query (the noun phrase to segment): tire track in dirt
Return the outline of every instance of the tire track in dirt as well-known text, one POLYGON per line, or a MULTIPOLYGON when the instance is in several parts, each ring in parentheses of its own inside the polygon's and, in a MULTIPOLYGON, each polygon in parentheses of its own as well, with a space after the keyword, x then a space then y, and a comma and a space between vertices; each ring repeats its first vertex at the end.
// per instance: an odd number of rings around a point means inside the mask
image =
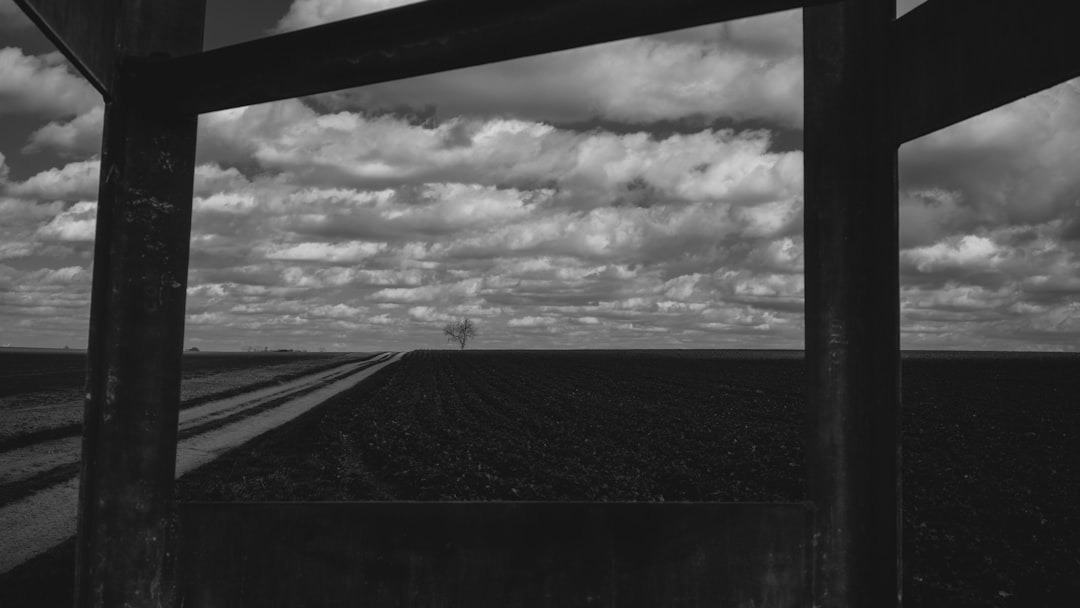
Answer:
MULTIPOLYGON (((194 407, 249 393, 255 390, 278 387, 289 382, 339 367, 344 365, 336 356, 334 360, 323 361, 319 364, 278 374, 271 378, 192 397, 183 400, 180 405, 181 412, 194 407)), ((2 453, 52 440, 80 436, 82 423, 81 418, 77 421, 10 435, 0 435, 0 453, 2 453)), ((51 403, 35 406, 12 408, 20 414, 44 410, 54 410, 59 404, 51 403)), ((188 381, 197 382, 209 377, 224 373, 249 371, 242 368, 238 370, 224 370, 216 374, 184 375, 185 386, 188 381)), ((81 414, 82 402, 76 401, 72 403, 60 403, 60 407, 71 407, 81 414)), ((370 360, 373 356, 369 356, 364 360, 370 360)))
MULTIPOLYGON (((291 395, 271 408, 238 419, 221 418, 213 428, 206 427, 201 433, 182 440, 177 447, 177 477, 207 463, 227 451, 300 415, 339 393, 352 388, 378 370, 399 360, 401 353, 386 353, 367 361, 350 364, 347 372, 315 374, 320 378, 318 387, 299 396, 291 395), (336 379, 322 383, 327 375, 336 379)), ((71 537, 75 531, 79 478, 73 477, 50 486, 0 508, 0 535, 4 540, 4 550, 0 552, 0 575, 71 537)), ((265 394, 255 399, 265 405, 265 394)))
MULTIPOLYGON (((185 408, 179 414, 179 440, 272 408, 287 400, 299 397, 341 377, 377 363, 382 357, 371 357, 364 360, 340 364, 329 370, 321 369, 284 383, 259 383, 242 395, 232 389, 223 393, 224 398, 185 408)), ((0 452, 0 507, 21 499, 78 473, 82 437, 78 435, 0 452)))

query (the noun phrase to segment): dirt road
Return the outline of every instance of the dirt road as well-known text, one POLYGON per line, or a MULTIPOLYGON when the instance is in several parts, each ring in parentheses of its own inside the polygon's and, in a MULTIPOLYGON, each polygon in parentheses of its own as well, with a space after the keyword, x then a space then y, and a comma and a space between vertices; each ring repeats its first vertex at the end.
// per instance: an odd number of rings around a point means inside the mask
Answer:
MULTIPOLYGON (((81 437, 67 437, 39 443, 0 453, 0 490, 10 498, 0 508, 0 575, 67 539, 75 533, 81 437)), ((180 439, 177 449, 176 476, 180 476, 212 460, 222 453, 296 417, 335 395, 351 388, 381 368, 400 359, 401 353, 384 353, 368 360, 354 362, 297 379, 287 383, 200 405, 180 411, 180 439)))

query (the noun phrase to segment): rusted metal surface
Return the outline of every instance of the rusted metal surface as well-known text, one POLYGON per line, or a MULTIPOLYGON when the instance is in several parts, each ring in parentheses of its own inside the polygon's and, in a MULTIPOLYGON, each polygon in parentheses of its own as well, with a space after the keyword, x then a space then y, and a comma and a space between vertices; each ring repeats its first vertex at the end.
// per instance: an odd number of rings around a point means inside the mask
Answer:
POLYGON ((899 306, 896 147, 889 129, 891 78, 882 59, 889 56, 894 5, 876 0, 849 0, 804 11, 805 93, 805 218, 806 347, 809 383, 808 396, 809 497, 816 507, 815 606, 830 607, 899 605, 900 580, 899 306))
POLYGON ((430 0, 420 3, 163 62, 155 68, 149 91, 159 94, 161 101, 180 109, 203 112, 335 90, 493 62, 820 3, 826 0, 521 0, 430 0))
POLYGON ((808 607, 808 533, 813 512, 804 504, 692 503, 412 503, 193 503, 180 505, 181 545, 179 576, 184 606, 323 606, 476 607, 657 606, 808 607))
MULTIPOLYGON (((107 103, 97 218, 79 509, 76 580, 76 605, 84 608, 94 606, 172 606, 171 569, 175 558, 172 497, 194 168, 196 116, 164 112, 158 107, 140 103, 130 92, 144 85, 124 77, 128 70, 122 68, 113 99, 107 103)), ((176 53, 201 48, 203 2, 176 0, 169 2, 133 2, 120 8, 132 17, 124 49, 135 54, 125 62, 136 62, 168 42, 176 53)))
POLYGON ((899 19, 895 24, 894 81, 896 138, 898 143, 913 139, 1080 75, 1080 56, 1075 51, 1077 25, 1080 21, 1080 3, 1055 0, 930 0, 899 19))

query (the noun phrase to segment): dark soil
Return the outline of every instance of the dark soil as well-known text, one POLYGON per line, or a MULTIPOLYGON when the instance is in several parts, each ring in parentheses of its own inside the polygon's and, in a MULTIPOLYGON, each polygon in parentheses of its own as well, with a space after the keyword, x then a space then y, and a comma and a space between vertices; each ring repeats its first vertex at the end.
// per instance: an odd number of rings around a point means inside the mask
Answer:
MULTIPOLYGON (((734 356, 717 351, 663 352, 438 351, 413 353, 340 397, 179 480, 178 497, 188 500, 500 500, 798 500, 803 498, 803 362, 797 356, 734 356)), ((1076 444, 1080 425, 1080 357, 1043 355, 905 355, 903 433, 905 606, 1073 606, 1080 593, 1080 451, 1076 444)), ((66 559, 61 548, 0 578, 0 596, 42 578, 42 571, 71 572, 70 547, 66 559)))
POLYGON ((179 481, 178 495, 193 500, 363 500, 382 497, 406 500, 674 500, 756 501, 802 499, 803 476, 800 428, 789 421, 799 417, 801 376, 796 360, 722 360, 713 355, 590 352, 569 354, 546 351, 513 353, 418 351, 289 427, 249 443, 244 450, 209 465, 216 472, 185 477, 179 481), (261 479, 249 469, 264 464, 273 478, 261 479), (277 466, 301 457, 304 466, 277 466))

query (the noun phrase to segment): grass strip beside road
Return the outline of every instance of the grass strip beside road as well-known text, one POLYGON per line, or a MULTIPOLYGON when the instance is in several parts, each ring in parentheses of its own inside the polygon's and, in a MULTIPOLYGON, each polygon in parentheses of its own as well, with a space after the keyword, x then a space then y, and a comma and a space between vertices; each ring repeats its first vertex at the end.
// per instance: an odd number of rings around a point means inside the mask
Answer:
MULTIPOLYGON (((25 557, 15 559, 9 553, 4 575, 0 575, 0 605, 5 608, 23 606, 70 606, 72 600, 71 579, 74 563, 74 547, 72 542, 61 542, 70 535, 74 525, 74 507, 78 484, 71 480, 3 510, 4 529, 15 530, 14 522, 25 520, 28 532, 17 526, 23 532, 7 538, 18 547, 37 543, 36 538, 55 538, 41 548, 53 546, 43 551, 24 552, 25 557), (42 510, 38 496, 62 493, 64 500, 53 501, 66 516, 61 519, 26 517, 42 510)), ((400 356, 388 353, 377 359, 352 365, 348 374, 332 374, 333 382, 319 382, 317 389, 291 399, 263 415, 253 415, 250 422, 235 420, 182 441, 178 447, 177 474, 182 475, 203 466, 217 456, 312 411, 341 391, 348 391, 393 364, 400 356)))
MULTIPOLYGON (((277 397, 271 398, 257 405, 240 409, 230 414, 182 429, 178 434, 178 440, 183 440, 224 426, 278 407, 284 403, 307 395, 321 389, 339 379, 367 368, 379 361, 372 356, 362 364, 330 375, 298 391, 287 392, 277 397)), ((13 503, 51 486, 75 477, 79 472, 80 464, 76 462, 69 462, 51 468, 26 478, 0 485, 0 508, 13 503)), ((284 383, 299 378, 291 378, 272 384, 261 383, 249 386, 245 392, 284 383)), ((218 393, 223 399, 242 394, 229 390, 229 394, 218 393)), ((321 368, 303 376, 312 375, 326 371, 326 368, 321 368)), ((189 404, 188 408, 211 401, 204 399, 201 403, 189 404)), ((341 366, 339 361, 334 367, 341 366)))
MULTIPOLYGON (((240 395, 248 392, 281 384, 343 365, 351 358, 334 357, 321 364, 298 370, 269 379, 231 387, 182 401, 180 405, 181 411, 207 403, 240 395)), ((0 452, 18 449, 39 443, 79 435, 82 431, 82 421, 13 436, 0 438, 0 452)), ((373 353, 364 357, 370 359, 376 355, 373 353)), ((365 358, 355 358, 359 362, 365 358)))
MULTIPOLYGON (((69 608, 73 601, 73 576, 75 561, 75 541, 70 539, 30 559, 0 576, 0 605, 4 608, 69 608)), ((262 434, 247 442, 240 448, 227 452, 223 456, 184 475, 178 481, 178 488, 201 483, 205 480, 218 480, 221 475, 217 462, 223 458, 230 461, 234 452, 246 454, 258 453, 262 446, 275 446, 283 442, 292 445, 303 438, 311 424, 318 424, 322 419, 321 411, 326 408, 346 406, 359 396, 366 394, 368 384, 378 385, 395 366, 388 366, 377 371, 358 385, 330 399, 279 427, 262 434), (204 473, 205 468, 216 471, 208 475, 204 473)), ((183 499, 185 493, 178 489, 178 496, 183 499)), ((301 455, 296 451, 291 451, 293 458, 301 455)), ((264 473, 270 473, 265 469, 259 469, 264 473)))
POLYGON ((397 369, 407 361, 408 357, 395 365, 381 369, 355 387, 329 399, 321 405, 225 454, 178 479, 176 488, 177 500, 221 500, 236 501, 263 500, 272 495, 274 500, 357 500, 359 496, 372 500, 388 500, 394 498, 392 489, 377 482, 355 457, 358 450, 344 429, 333 430, 342 413, 355 409, 356 404, 372 400, 386 388, 389 379, 397 377, 397 369))
POLYGON ((365 364, 332 374, 301 390, 288 393, 255 406, 246 408, 223 417, 219 418, 181 430, 178 434, 178 439, 181 440, 207 432, 278 407, 284 403, 310 394, 325 387, 342 378, 368 368, 379 361, 368 360, 365 364))

